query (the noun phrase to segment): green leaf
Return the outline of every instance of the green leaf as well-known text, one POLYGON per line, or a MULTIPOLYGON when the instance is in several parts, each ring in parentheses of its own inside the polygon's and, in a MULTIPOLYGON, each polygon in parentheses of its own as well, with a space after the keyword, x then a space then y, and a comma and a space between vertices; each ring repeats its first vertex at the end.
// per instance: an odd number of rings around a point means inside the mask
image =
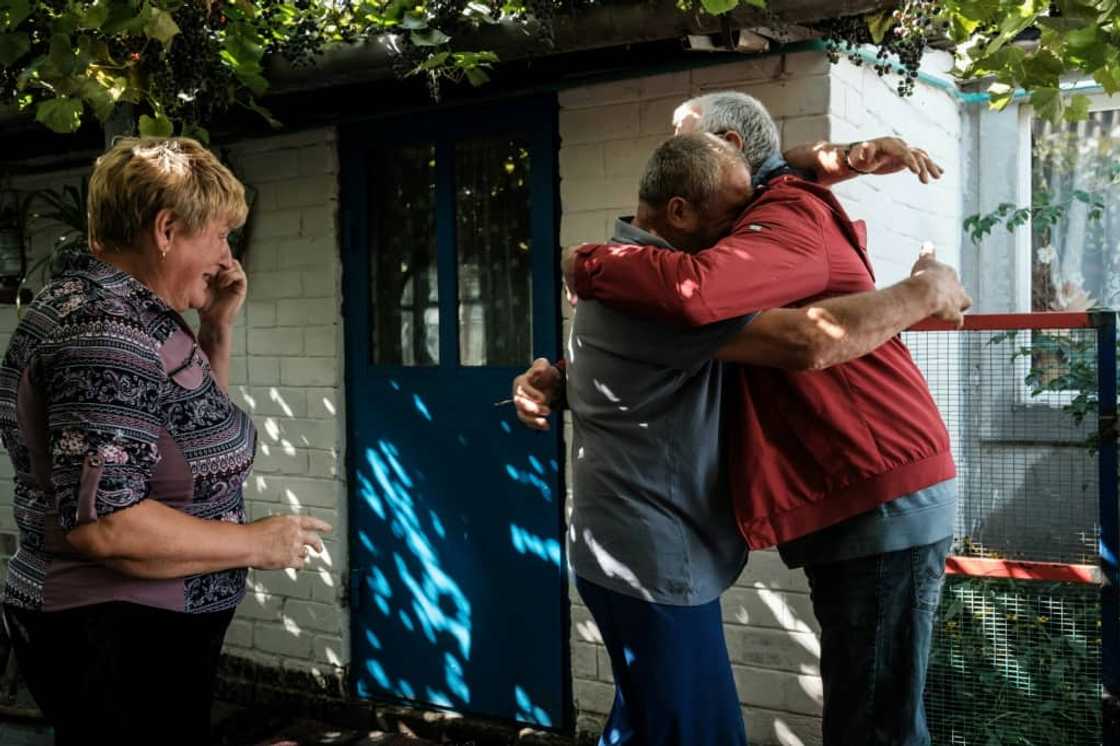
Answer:
POLYGON ((1064 106, 1060 90, 1056 88, 1041 88, 1032 92, 1030 102, 1037 117, 1057 124, 1061 119, 1064 106))
POLYGON ((110 91, 91 78, 86 78, 81 85, 79 90, 82 98, 90 106, 98 120, 104 122, 111 114, 115 106, 115 98, 110 91))
POLYGON ((80 127, 83 108, 82 100, 75 98, 61 97, 40 102, 37 107, 35 119, 57 133, 67 134, 75 131, 80 127))
POLYGON ((158 8, 153 8, 144 29, 145 35, 161 42, 166 47, 180 30, 170 13, 158 8))
POLYGON ((869 32, 875 44, 880 44, 888 32, 895 22, 892 13, 888 12, 884 12, 867 16, 866 21, 869 32))
POLYGON ((1037 53, 1024 58, 1022 65, 1023 72, 1022 85, 1027 88, 1054 87, 1058 86, 1061 76, 1065 71, 1066 64, 1051 51, 1046 49, 1040 49, 1037 53))
POLYGON ((738 4, 738 0, 701 0, 702 6, 706 12, 712 15, 720 15, 728 12, 734 9, 738 4))
POLYGON ((257 43, 256 39, 244 34, 231 34, 226 35, 224 47, 222 51, 223 56, 228 55, 227 59, 235 67, 251 67, 255 73, 260 71, 260 61, 264 53, 264 47, 257 43))
POLYGON ((490 80, 490 76, 484 69, 476 67, 464 69, 464 73, 469 83, 473 86, 477 87, 486 83, 490 80))
POLYGON ((181 129, 181 136, 194 139, 206 145, 210 144, 210 138, 208 130, 194 123, 184 122, 181 129))
POLYGON ((1067 107, 1063 114, 1065 121, 1070 122, 1082 121, 1088 118, 1089 108, 1091 102, 1088 96, 1081 94, 1074 94, 1071 98, 1067 107))
POLYGON ((0 9, 0 28, 7 29, 11 29, 17 26, 31 14, 31 8, 29 0, 7 0, 4 4, 3 9, 0 9))
POLYGON ((1079 29, 1084 25, 1084 21, 1080 19, 1064 16, 1057 17, 1042 17, 1037 20, 1037 25, 1045 29, 1049 29, 1061 33, 1065 33, 1075 29, 1079 29))
POLYGON ((993 83, 988 88, 988 92, 990 96, 990 108, 994 110, 1001 111, 1014 99, 1015 89, 1013 86, 1003 83, 993 83))
POLYGON ((400 24, 402 28, 410 30, 421 30, 429 27, 428 19, 424 15, 410 12, 405 14, 400 24))
POLYGON ((108 20, 110 12, 110 3, 106 0, 98 0, 88 8, 83 16, 80 24, 82 28, 91 29, 98 29, 108 20))
POLYGON ((431 55, 418 66, 418 69, 425 71, 433 70, 442 66, 447 62, 451 55, 451 52, 442 52, 431 55))
POLYGON ((141 136, 170 137, 173 132, 173 126, 171 121, 163 114, 158 114, 154 118, 147 115, 141 115, 139 123, 139 131, 141 136))
POLYGON ((962 44, 969 39, 980 23, 976 19, 966 17, 958 13, 951 13, 948 17, 950 25, 950 37, 956 44, 962 44))
POLYGON ((242 69, 236 71, 237 78, 257 97, 263 96, 268 87, 268 81, 258 72, 242 69))
POLYGON ((59 76, 67 76, 73 74, 77 65, 75 54, 68 35, 63 33, 52 34, 47 59, 48 70, 59 76))
POLYGON ((113 36, 121 34, 141 32, 147 20, 147 15, 143 11, 143 7, 129 2, 110 2, 108 15, 101 25, 101 31, 108 36, 113 36))
POLYGON ((419 47, 424 47, 439 46, 445 44, 452 38, 435 28, 422 31, 413 31, 410 35, 410 39, 413 44, 419 47))
POLYGON ((19 32, 0 33, 0 64, 7 65, 11 65, 30 50, 30 41, 26 33, 19 32))
POLYGON ((767 0, 744 0, 747 4, 764 10, 767 6, 767 0))
POLYGON ((1107 36, 1101 27, 1095 24, 1087 24, 1081 28, 1067 32, 1062 37, 1066 54, 1067 61, 1073 65, 1092 70, 1108 63, 1108 55, 1112 47, 1107 36))
POLYGON ((1107 65, 1101 67, 1094 71, 1093 76, 1096 82, 1100 84, 1107 94, 1111 95, 1120 92, 1120 65, 1107 65))

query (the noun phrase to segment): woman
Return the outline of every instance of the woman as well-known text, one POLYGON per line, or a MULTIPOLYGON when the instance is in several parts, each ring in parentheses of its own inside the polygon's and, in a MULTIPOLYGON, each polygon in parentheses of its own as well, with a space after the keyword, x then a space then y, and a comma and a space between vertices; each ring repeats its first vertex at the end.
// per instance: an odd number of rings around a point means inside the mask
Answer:
POLYGON ((246 276, 226 243, 230 231, 244 222, 247 211, 242 184, 201 145, 186 138, 125 138, 99 158, 90 179, 88 205, 91 251, 71 259, 61 275, 38 294, 16 329, 0 369, 0 433, 15 470, 15 511, 21 546, 9 566, 3 611, 21 670, 37 702, 55 728, 57 743, 208 743, 211 698, 223 635, 245 590, 246 568, 299 568, 330 526, 311 517, 277 516, 246 524, 242 487, 252 465, 257 437, 251 419, 227 396, 233 323, 247 292, 246 276), (200 325, 197 337, 180 313, 197 309, 200 325))

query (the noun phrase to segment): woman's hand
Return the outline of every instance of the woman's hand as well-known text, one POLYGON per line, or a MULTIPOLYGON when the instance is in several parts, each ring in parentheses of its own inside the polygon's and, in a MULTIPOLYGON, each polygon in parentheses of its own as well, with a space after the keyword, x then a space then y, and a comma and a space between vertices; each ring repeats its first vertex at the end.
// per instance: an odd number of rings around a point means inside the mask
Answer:
POLYGON ((254 550, 251 566, 257 569, 302 569, 312 548, 321 553, 324 547, 320 535, 331 531, 331 525, 312 516, 280 515, 263 518, 248 525, 254 550))
POLYGON ((220 328, 227 328, 231 327, 246 298, 247 292, 247 278, 240 262, 234 259, 230 267, 222 271, 214 277, 209 286, 209 300, 206 306, 199 310, 199 316, 202 326, 214 326, 220 328))

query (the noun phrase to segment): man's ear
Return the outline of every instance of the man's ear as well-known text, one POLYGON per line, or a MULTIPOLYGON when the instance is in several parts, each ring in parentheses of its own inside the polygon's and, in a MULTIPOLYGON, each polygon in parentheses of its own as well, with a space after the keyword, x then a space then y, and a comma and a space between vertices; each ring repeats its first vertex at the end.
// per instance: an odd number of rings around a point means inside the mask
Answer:
POLYGON ((722 136, 724 140, 730 143, 738 152, 743 152, 745 143, 742 135, 738 132, 734 130, 725 131, 722 136))
POLYGON ((676 196, 671 198, 666 205, 665 210, 666 221, 674 230, 685 233, 690 233, 696 230, 698 221, 698 214, 694 207, 683 197, 676 196))

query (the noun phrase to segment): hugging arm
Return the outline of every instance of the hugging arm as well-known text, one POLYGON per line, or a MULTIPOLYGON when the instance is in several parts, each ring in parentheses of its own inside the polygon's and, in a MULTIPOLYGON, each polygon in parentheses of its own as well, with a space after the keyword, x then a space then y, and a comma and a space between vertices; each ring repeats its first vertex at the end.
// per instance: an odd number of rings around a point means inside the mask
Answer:
POLYGON ((963 312, 971 303, 952 268, 938 262, 930 255, 923 255, 914 266, 912 277, 886 289, 831 298, 798 308, 768 310, 758 315, 753 321, 721 348, 717 356, 722 360, 795 370, 819 370, 860 357, 869 353, 908 327, 932 315, 936 315, 961 325, 963 312))
POLYGON ((792 200, 773 200, 752 210, 735 227, 733 232, 708 249, 695 254, 649 246, 585 244, 569 251, 563 264, 570 287, 579 298, 594 299, 629 313, 697 327, 765 309, 781 307, 825 292, 829 271, 821 224, 822 216, 804 203, 792 200))

